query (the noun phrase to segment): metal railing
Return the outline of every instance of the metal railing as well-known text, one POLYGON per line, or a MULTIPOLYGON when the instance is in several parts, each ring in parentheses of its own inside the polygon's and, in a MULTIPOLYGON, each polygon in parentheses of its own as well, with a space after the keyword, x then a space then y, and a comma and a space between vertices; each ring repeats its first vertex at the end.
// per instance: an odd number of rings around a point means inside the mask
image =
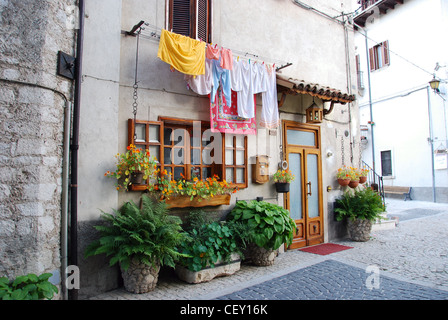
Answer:
POLYGON ((362 162, 363 166, 370 170, 369 171, 366 184, 368 184, 374 190, 378 192, 382 198, 383 204, 385 204, 385 195, 384 190, 383 177, 376 173, 368 164, 363 161, 362 162))

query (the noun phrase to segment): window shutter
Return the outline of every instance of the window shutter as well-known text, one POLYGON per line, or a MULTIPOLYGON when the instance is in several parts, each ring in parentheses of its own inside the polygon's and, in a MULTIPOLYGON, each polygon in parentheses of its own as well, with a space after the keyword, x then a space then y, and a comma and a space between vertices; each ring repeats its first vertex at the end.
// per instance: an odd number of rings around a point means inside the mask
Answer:
POLYGON ((384 41, 382 44, 383 58, 383 65, 388 65, 390 64, 389 53, 389 48, 388 41, 384 41))
POLYGON ((203 41, 210 42, 208 35, 210 35, 209 29, 210 23, 209 24, 210 8, 210 1, 208 0, 198 0, 197 15, 197 39, 202 39, 203 41))
POLYGON ((170 24, 172 32, 186 36, 191 36, 191 23, 192 25, 191 16, 192 18, 190 0, 172 0, 171 5, 171 11, 170 20, 171 18, 170 24))
POLYGON ((369 48, 369 54, 370 66, 370 70, 376 70, 375 67, 375 57, 374 50, 375 52, 374 48, 369 48))

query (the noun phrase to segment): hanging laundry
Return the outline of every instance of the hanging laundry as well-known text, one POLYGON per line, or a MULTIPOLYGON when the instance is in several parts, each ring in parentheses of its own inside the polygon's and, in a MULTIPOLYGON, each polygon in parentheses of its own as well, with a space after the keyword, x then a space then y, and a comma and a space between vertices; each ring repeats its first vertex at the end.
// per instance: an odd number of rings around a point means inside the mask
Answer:
MULTIPOLYGON (((235 134, 256 134, 256 121, 255 117, 248 119, 239 117, 237 109, 237 93, 233 91, 231 93, 231 103, 229 104, 225 98, 222 88, 219 87, 214 100, 210 100, 210 115, 211 131, 214 132, 230 133, 235 134)), ((253 96, 253 97, 255 101, 255 96, 253 96)))
POLYGON ((206 58, 209 59, 219 60, 220 56, 220 48, 215 47, 211 46, 213 45, 207 44, 206 49, 206 58))
POLYGON ((220 65, 223 69, 232 70, 233 64, 233 55, 231 49, 221 48, 221 63, 220 65))
POLYGON ((163 61, 171 65, 175 69, 185 74, 194 75, 200 75, 205 73, 205 43, 185 36, 170 32, 162 28, 158 51, 158 57, 163 61))
POLYGON ((270 66, 266 66, 266 75, 267 79, 266 84, 266 91, 262 93, 262 109, 260 117, 260 126, 270 129, 273 129, 278 127, 280 123, 279 116, 278 107, 277 92, 276 75, 275 68, 270 66))
POLYGON ((238 93, 238 112, 239 116, 246 118, 250 118, 254 117, 255 113, 255 106, 253 98, 253 95, 259 93, 266 91, 266 79, 267 81, 266 71, 264 65, 257 63, 252 63, 242 60, 239 65, 240 71, 240 79, 241 83, 239 85, 238 80, 235 80, 235 87, 241 86, 241 90, 238 93))
POLYGON ((212 65, 211 69, 212 71, 212 82, 211 97, 211 101, 215 101, 215 96, 219 86, 221 85, 223 93, 227 101, 231 101, 231 83, 230 70, 224 69, 220 67, 220 60, 212 60, 212 65))
POLYGON ((241 91, 242 89, 242 85, 241 66, 241 62, 238 58, 234 58, 233 61, 233 66, 231 71, 230 69, 231 83, 231 89, 234 91, 241 91))
POLYGON ((206 95, 210 94, 211 90, 212 78, 212 60, 208 59, 206 59, 205 66, 205 74, 196 76, 188 75, 184 75, 184 79, 187 83, 190 89, 196 93, 202 95, 206 95))

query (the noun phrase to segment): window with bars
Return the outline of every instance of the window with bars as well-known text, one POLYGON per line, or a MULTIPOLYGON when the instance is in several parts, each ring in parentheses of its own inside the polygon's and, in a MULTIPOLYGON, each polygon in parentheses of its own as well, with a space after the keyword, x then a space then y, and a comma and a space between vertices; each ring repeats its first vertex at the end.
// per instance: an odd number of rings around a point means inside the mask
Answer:
POLYGON ((169 16, 168 27, 169 31, 196 39, 211 43, 211 0, 169 0, 169 16))
MULTIPOLYGON (((216 133, 210 133, 208 122, 200 122, 200 136, 195 132, 194 121, 190 120, 164 117, 160 117, 159 121, 145 121, 128 119, 128 144, 134 144, 138 148, 150 150, 151 157, 155 156, 158 161, 158 165, 162 172, 166 170, 172 180, 184 179, 189 180, 196 178, 203 180, 216 175, 222 180, 226 180, 231 185, 240 188, 247 188, 247 136, 216 133), (134 141, 134 129, 136 136, 134 141)), ((141 191, 146 189, 146 185, 133 185, 131 190, 141 191)))
POLYGON ((389 41, 385 41, 369 49, 370 69, 372 71, 380 69, 390 64, 389 45, 389 41))

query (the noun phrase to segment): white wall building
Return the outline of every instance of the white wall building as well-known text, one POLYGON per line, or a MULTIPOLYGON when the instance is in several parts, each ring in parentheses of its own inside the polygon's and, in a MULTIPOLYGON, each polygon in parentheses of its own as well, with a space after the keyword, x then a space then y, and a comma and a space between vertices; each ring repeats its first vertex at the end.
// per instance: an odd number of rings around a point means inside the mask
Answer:
POLYGON ((383 0, 381 1, 355 1, 358 7, 362 5, 355 14, 354 21, 359 28, 355 35, 355 40, 358 77, 358 98, 360 110, 361 132, 366 138, 363 144, 363 160, 379 174, 383 176, 384 185, 412 187, 411 197, 416 200, 448 202, 447 135, 446 85, 448 76, 448 42, 441 37, 448 31, 448 0, 407 0, 401 1, 383 0), (438 94, 429 88, 429 82, 434 76, 441 81, 438 94))

